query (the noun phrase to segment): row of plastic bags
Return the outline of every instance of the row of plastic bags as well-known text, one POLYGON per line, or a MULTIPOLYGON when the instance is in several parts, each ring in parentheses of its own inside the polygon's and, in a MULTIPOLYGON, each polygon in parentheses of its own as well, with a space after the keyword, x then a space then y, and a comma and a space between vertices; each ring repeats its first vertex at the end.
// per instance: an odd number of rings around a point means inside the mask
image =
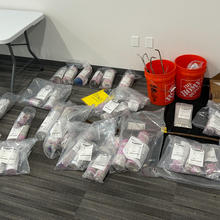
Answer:
MULTIPOLYGON (((68 64, 58 69, 55 74, 54 74, 50 80, 55 83, 60 84, 73 85, 73 84, 81 86, 85 86, 89 81, 90 88, 94 88, 111 89, 116 75, 116 70, 115 70, 111 68, 100 68, 95 72, 90 81, 89 80, 92 74, 92 66, 87 63, 83 64, 68 64), (81 69, 82 70, 78 73, 79 69, 81 69)), ((138 78, 135 72, 130 70, 127 70, 124 74, 118 86, 121 87, 132 87, 133 84, 136 78, 138 78)))
MULTIPOLYGON (((61 130, 53 128, 58 126, 59 120, 55 122, 49 133, 45 137, 43 146, 45 154, 51 159, 61 155, 56 166, 56 170, 78 170, 85 171, 82 177, 102 183, 105 177, 109 171, 124 171, 128 170, 137 172, 141 169, 144 163, 150 163, 158 161, 163 139, 163 133, 160 128, 165 125, 160 115, 164 112, 147 112, 143 111, 136 113, 129 113, 124 116, 120 126, 119 125, 120 133, 119 139, 115 136, 118 124, 115 118, 95 122, 91 124, 79 121, 68 121, 67 130, 69 131, 65 134, 61 130), (50 139, 51 141, 49 145, 46 144, 51 134, 53 134, 54 139, 50 139)), ((8 140, 0 143, 0 161, 1 167, 0 174, 7 175, 26 174, 30 172, 28 161, 28 157, 33 146, 39 140, 35 138, 18 141, 19 140, 8 140)), ((38 131, 36 136, 40 135, 38 131)))
MULTIPOLYGON (((45 155, 52 160, 60 155, 55 170, 76 170, 85 171, 82 177, 102 183, 109 170, 111 173, 118 172, 124 172, 127 170, 137 172, 142 168, 144 164, 150 164, 158 162, 163 140, 163 133, 161 128, 165 126, 163 119, 163 110, 161 111, 151 112, 143 111, 135 113, 127 112, 122 117, 119 124, 117 118, 118 117, 99 121, 90 124, 78 121, 68 121, 67 124, 68 132, 63 135, 61 135, 61 131, 56 133, 61 136, 52 139, 51 130, 46 137, 43 144, 45 155), (120 132, 119 137, 115 137, 117 129, 118 128, 120 132), (48 138, 55 142, 48 145, 47 146, 48 138)), ((60 119, 56 122, 59 123, 60 119)))

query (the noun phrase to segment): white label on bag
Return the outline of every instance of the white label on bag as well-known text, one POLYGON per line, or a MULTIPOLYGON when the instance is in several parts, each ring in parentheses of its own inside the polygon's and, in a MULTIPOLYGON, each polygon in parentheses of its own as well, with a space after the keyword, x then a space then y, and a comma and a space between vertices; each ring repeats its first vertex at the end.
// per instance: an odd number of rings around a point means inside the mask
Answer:
POLYGON ((214 162, 214 163, 218 161, 216 155, 215 150, 212 146, 209 151, 206 153, 205 158, 205 162, 214 162))
POLYGON ((139 109, 139 103, 135 100, 129 100, 128 105, 129 109, 132 111, 137 112, 139 109))
POLYGON ((104 111, 110 114, 119 106, 119 103, 112 100, 111 100, 106 104, 105 105, 103 108, 103 112, 104 111))
POLYGON ((62 130, 60 122, 56 122, 52 128, 50 133, 51 133, 52 136, 56 138, 62 138, 62 130))
POLYGON ((92 165, 93 168, 104 171, 108 165, 111 158, 111 157, 110 155, 106 155, 100 154, 94 161, 92 165))
POLYGON ((121 102, 117 108, 116 107, 115 112, 120 112, 125 110, 129 108, 128 107, 126 103, 122 102, 121 102))
POLYGON ((144 146, 143 142, 139 139, 133 136, 131 136, 129 140, 125 146, 123 150, 124 153, 127 158, 138 159, 140 159, 142 154, 142 151, 144 146))
POLYGON ((35 98, 37 99, 44 100, 47 96, 48 98, 48 96, 52 90, 52 87, 49 85, 46 86, 39 91, 35 98))
POLYGON ((189 164, 194 165, 199 167, 203 167, 205 153, 204 150, 196 150, 192 148, 191 147, 189 156, 188 160, 189 164))
POLYGON ((79 152, 79 160, 86 161, 91 161, 93 150, 93 146, 92 144, 85 141, 84 141, 82 142, 81 143, 81 148, 79 152))
POLYGON ((176 160, 181 161, 184 155, 184 146, 181 144, 179 144, 175 143, 173 149, 171 157, 172 160, 176 160))
POLYGON ((145 123, 130 122, 128 122, 128 124, 127 129, 130 130, 138 130, 136 131, 141 130, 145 130, 145 123))
POLYGON ((17 153, 15 149, 13 148, 1 148, 0 151, 0 163, 4 163, 9 165, 14 164, 15 160, 16 162, 17 157, 17 153))
POLYGON ((179 118, 188 119, 186 120, 190 119, 191 113, 193 111, 187 108, 186 110, 184 107, 180 107, 178 116, 179 118))
POLYGON ((22 127, 12 127, 12 128, 7 138, 8 139, 17 139, 21 133, 24 127, 25 126, 20 126, 22 127))

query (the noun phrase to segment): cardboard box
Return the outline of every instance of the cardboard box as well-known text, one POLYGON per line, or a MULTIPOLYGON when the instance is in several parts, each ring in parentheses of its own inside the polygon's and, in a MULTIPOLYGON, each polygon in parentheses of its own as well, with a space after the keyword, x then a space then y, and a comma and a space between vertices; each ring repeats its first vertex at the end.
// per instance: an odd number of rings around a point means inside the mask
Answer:
POLYGON ((212 100, 217 103, 220 103, 220 73, 215 76, 216 77, 211 78, 210 82, 210 86, 212 95, 212 100))

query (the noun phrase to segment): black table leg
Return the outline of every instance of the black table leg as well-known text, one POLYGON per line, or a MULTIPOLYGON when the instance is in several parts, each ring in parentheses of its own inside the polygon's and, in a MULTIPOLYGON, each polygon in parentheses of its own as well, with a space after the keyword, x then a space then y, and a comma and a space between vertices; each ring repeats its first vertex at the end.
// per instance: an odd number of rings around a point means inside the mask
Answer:
POLYGON ((9 43, 8 45, 7 43, 9 50, 12 60, 12 72, 11 79, 11 83, 10 87, 12 93, 13 92, 14 84, 15 73, 16 67, 16 57, 14 55, 13 48, 11 44, 9 43))
MULTIPOLYGON (((13 47, 16 46, 27 46, 27 48, 30 54, 33 56, 34 60, 38 60, 37 61, 40 65, 40 70, 43 71, 43 68, 42 63, 41 63, 39 58, 35 55, 30 46, 29 37, 28 39, 27 31, 24 32, 25 39, 25 43, 15 44, 11 43, 7 44, 12 60, 12 68, 11 83, 10 88, 12 93, 14 88, 14 83, 16 67, 16 58, 13 51, 13 47)), ((25 66, 18 71, 19 72, 23 70, 31 63, 33 62, 31 61, 24 65, 25 66)))
POLYGON ((39 58, 35 55, 30 46, 29 37, 28 39, 27 31, 25 31, 24 34, 27 48, 29 52, 33 57, 33 58, 37 60, 40 65, 40 69, 42 72, 43 68, 43 67, 40 61, 40 59, 37 59, 39 58))

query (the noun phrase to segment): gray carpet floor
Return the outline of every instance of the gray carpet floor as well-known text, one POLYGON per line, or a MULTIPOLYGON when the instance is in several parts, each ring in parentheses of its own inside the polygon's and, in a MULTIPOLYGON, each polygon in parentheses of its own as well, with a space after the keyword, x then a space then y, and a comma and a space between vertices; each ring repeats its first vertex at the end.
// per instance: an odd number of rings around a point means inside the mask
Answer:
MULTIPOLYGON (((83 180, 81 172, 59 172, 54 170, 57 160, 50 160, 46 158, 42 150, 42 143, 38 143, 34 147, 29 159, 31 170, 30 175, 7 177, 0 176, 0 219, 40 219, 44 220, 67 219, 86 219, 90 220, 97 219, 109 219, 113 220, 124 219, 132 220, 147 219, 178 219, 193 219, 197 220, 210 219, 220 219, 220 191, 176 183, 159 178, 157 179, 144 177, 138 174, 131 173, 108 175, 103 185, 83 180)), ((18 92, 26 88, 33 78, 38 77, 49 79, 58 68, 64 64, 60 62, 44 61, 45 70, 40 72, 36 63, 30 66, 16 77, 15 92, 18 92)), ((8 56, 0 56, 0 95, 9 90, 11 67, 11 62, 8 56)), ((0 121, 0 132, 2 135, 2 141, 6 138, 15 120, 24 106, 17 104, 0 121)), ((87 87, 78 87, 74 86, 70 100, 78 104, 82 103, 81 98, 96 91, 87 87)), ((37 108, 37 114, 33 122, 29 133, 29 137, 33 136, 48 112, 37 108)), ((146 83, 143 77, 135 83, 134 88, 145 94, 146 94, 146 83)), ((17 64, 21 67, 26 60, 21 58, 17 64)))

